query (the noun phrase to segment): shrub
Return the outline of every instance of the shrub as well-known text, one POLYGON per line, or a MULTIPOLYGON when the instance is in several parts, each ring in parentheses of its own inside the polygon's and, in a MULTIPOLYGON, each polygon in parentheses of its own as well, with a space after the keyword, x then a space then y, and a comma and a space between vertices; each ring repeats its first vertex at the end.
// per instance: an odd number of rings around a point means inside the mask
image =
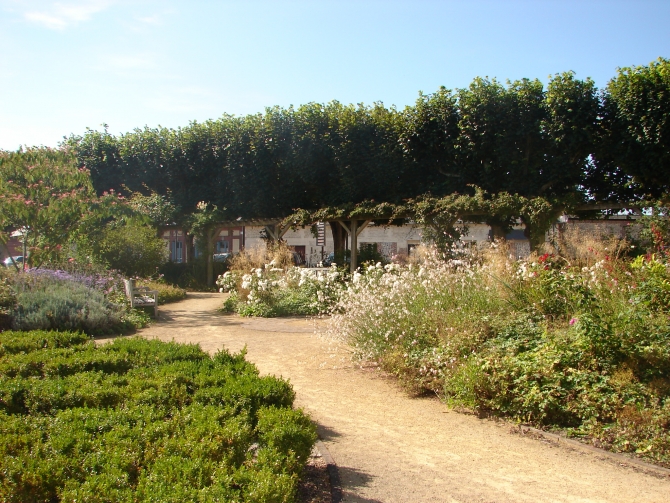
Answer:
POLYGON ((187 501, 293 502, 298 476, 315 440, 315 428, 302 412, 291 410, 294 394, 288 382, 272 377, 259 377, 257 369, 240 355, 222 351, 211 357, 197 346, 136 339, 120 339, 100 347, 79 334, 48 332, 3 332, 0 339, 0 500, 10 502, 41 501, 187 501))
POLYGON ((344 338, 353 346, 358 358, 377 361, 412 391, 437 393, 453 406, 464 406, 481 414, 496 414, 547 428, 567 428, 570 434, 597 440, 612 449, 632 452, 670 467, 670 423, 667 419, 670 405, 670 271, 662 256, 639 257, 631 263, 620 252, 626 245, 606 243, 584 247, 574 243, 563 243, 561 254, 555 249, 525 261, 513 261, 502 246, 471 260, 438 261, 436 252, 422 258, 419 264, 372 266, 355 275, 333 311, 330 335, 344 338))
MULTIPOLYGON (((374 264, 379 263, 385 264, 389 261, 378 251, 376 243, 368 243, 360 246, 358 257, 358 263, 361 264, 370 263, 374 264)), ((343 261, 340 263, 344 263, 343 261)))
POLYGON ((328 312, 335 304, 343 287, 343 274, 334 266, 325 272, 290 266, 287 270, 268 264, 261 268, 254 269, 249 273, 243 274, 235 270, 227 272, 216 280, 221 292, 233 292, 224 305, 224 310, 235 311, 244 316, 271 317, 289 315, 307 315, 328 312))
POLYGON ((0 278, 0 331, 5 330, 10 328, 12 319, 11 314, 16 304, 16 297, 7 278, 0 278))
POLYGON ((111 333, 120 331, 123 326, 122 316, 123 312, 122 307, 109 302, 101 291, 74 280, 67 278, 67 274, 56 271, 41 271, 17 275, 15 282, 17 306, 13 313, 12 327, 18 330, 55 329, 66 330, 80 330, 92 335, 111 333))
POLYGON ((105 264, 127 276, 134 276, 147 277, 155 274, 158 270, 168 259, 169 253, 162 238, 158 237, 154 228, 131 222, 124 225, 110 228, 106 230, 99 246, 99 256, 105 264))
POLYGON ((28 330, 37 328, 67 330, 78 329, 92 335, 112 333, 122 333, 146 326, 150 320, 149 314, 140 309, 131 309, 124 292, 123 279, 118 274, 103 270, 82 272, 76 264, 71 263, 67 265, 70 270, 30 269, 23 273, 12 276, 13 282, 10 287, 17 300, 8 318, 16 329, 28 330))
POLYGON ((186 291, 182 288, 168 284, 162 281, 140 280, 138 286, 147 287, 151 290, 156 290, 158 293, 158 301, 160 305, 175 302, 182 300, 186 297, 186 291))
MULTIPOLYGON (((167 262, 159 268, 159 272, 163 277, 166 282, 176 285, 181 288, 186 288, 194 290, 205 291, 212 290, 206 286, 207 282, 206 278, 207 268, 206 262, 202 256, 191 260, 187 263, 181 263, 167 262)), ((215 276, 225 273, 228 267, 227 262, 213 262, 213 269, 215 276)))

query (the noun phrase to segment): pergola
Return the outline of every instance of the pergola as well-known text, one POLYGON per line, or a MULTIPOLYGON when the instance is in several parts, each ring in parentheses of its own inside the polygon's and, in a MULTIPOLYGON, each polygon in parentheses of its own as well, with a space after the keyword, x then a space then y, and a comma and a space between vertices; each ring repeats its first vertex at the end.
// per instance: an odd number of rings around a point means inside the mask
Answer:
MULTIPOLYGON (((233 220, 219 222, 218 227, 222 228, 227 227, 246 226, 263 227, 269 239, 277 242, 281 240, 288 231, 298 225, 310 225, 296 222, 292 223, 286 222, 286 219, 274 218, 240 218, 233 220)), ((371 218, 359 218, 349 219, 343 218, 329 221, 336 221, 344 230, 347 235, 350 239, 350 249, 351 253, 350 270, 353 274, 357 267, 358 243, 358 238, 361 232, 375 219, 371 218)))
MULTIPOLYGON (((537 217, 550 218, 558 210, 541 198, 529 199, 515 195, 511 196, 505 193, 493 195, 491 199, 485 199, 486 192, 478 191, 475 196, 460 196, 456 194, 442 198, 427 198, 408 201, 406 205, 395 205, 387 203, 375 204, 371 201, 344 207, 325 208, 313 212, 301 210, 283 219, 277 218, 239 218, 233 221, 221 222, 220 226, 257 226, 264 227, 268 237, 274 241, 280 241, 289 229, 299 226, 304 227, 319 222, 337 223, 345 232, 350 241, 350 272, 355 272, 358 266, 358 238, 363 230, 372 222, 380 222, 386 225, 409 219, 418 220, 424 225, 436 225, 437 219, 442 219, 441 226, 448 222, 452 225, 461 220, 479 221, 487 215, 498 214, 508 217, 512 215, 518 216, 526 212, 534 212, 537 217), (533 204, 538 201, 544 203, 544 207, 533 204)), ((628 209, 640 214, 641 209, 652 204, 643 201, 629 202, 576 205, 569 208, 564 206, 563 211, 615 210, 628 209)))

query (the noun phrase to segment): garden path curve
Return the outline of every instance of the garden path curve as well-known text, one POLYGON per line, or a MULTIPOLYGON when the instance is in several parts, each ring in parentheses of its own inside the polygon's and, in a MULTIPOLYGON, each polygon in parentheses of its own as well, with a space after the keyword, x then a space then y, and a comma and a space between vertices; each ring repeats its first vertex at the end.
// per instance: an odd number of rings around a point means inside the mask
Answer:
POLYGON ((479 419, 470 415, 448 411, 436 398, 410 398, 379 372, 359 368, 350 363, 348 349, 316 336, 314 322, 296 318, 270 319, 249 319, 217 312, 224 297, 215 293, 190 293, 185 301, 160 307, 159 321, 139 334, 146 337, 200 344, 205 351, 214 352, 224 347, 236 353, 246 345, 248 359, 257 365, 262 374, 272 374, 289 379, 297 394, 296 403, 310 414, 318 425, 319 434, 338 466, 345 502, 599 502, 670 502, 670 477, 624 465, 608 457, 515 434, 508 423, 479 419))

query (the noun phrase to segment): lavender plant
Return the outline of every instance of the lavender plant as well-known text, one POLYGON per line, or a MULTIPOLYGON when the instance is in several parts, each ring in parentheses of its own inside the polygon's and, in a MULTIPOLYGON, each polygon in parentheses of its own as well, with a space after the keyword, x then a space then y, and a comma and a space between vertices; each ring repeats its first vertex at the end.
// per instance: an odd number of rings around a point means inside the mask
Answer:
POLYGON ((10 314, 12 327, 16 330, 53 329, 62 330, 80 330, 90 335, 124 332, 145 326, 149 320, 149 316, 140 311, 131 309, 124 292, 122 277, 115 273, 106 271, 90 272, 57 270, 53 269, 32 268, 21 274, 12 276, 12 287, 16 300, 10 314))

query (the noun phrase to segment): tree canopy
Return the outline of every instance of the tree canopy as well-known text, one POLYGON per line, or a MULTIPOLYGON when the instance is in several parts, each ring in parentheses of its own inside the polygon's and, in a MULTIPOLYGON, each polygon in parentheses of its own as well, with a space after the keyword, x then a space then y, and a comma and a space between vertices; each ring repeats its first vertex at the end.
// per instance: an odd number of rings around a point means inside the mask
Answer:
POLYGON ((471 184, 491 193, 506 192, 530 198, 541 197, 559 200, 610 201, 634 197, 663 197, 670 188, 667 175, 670 159, 670 62, 662 58, 650 65, 620 69, 605 90, 598 90, 591 79, 579 80, 570 72, 552 75, 546 87, 538 80, 524 79, 503 84, 495 79, 477 78, 466 88, 453 91, 442 88, 432 94, 420 94, 416 104, 401 111, 376 102, 373 106, 311 103, 297 107, 272 107, 259 114, 238 117, 230 115, 176 129, 146 127, 117 137, 105 129, 71 137, 65 142, 75 150, 80 165, 90 170, 94 186, 99 193, 111 188, 172 193, 175 204, 190 214, 201 200, 227 209, 227 217, 284 217, 297 208, 315 209, 371 200, 395 203, 427 193, 440 198, 453 193, 474 193, 471 184))
MULTIPOLYGON (((464 207, 475 206, 478 219, 491 225, 498 236, 516 219, 522 219, 532 242, 544 235, 543 230, 562 210, 600 203, 623 206, 653 199, 670 199, 670 61, 661 58, 647 66, 621 68, 605 89, 598 90, 591 79, 578 80, 572 72, 554 74, 545 87, 539 80, 523 79, 504 83, 479 76, 467 88, 452 90, 441 88, 431 94, 420 93, 415 105, 401 110, 378 103, 347 105, 334 101, 327 104, 310 103, 297 107, 270 107, 262 113, 238 117, 229 115, 177 129, 145 128, 115 137, 105 129, 67 138, 65 144, 75 152, 81 167, 89 169, 97 193, 111 189, 171 194, 174 204, 187 214, 195 213, 199 203, 227 209, 219 211, 221 219, 264 218, 312 221, 319 216, 352 221, 373 207, 387 219, 395 215, 393 208, 400 208, 413 219, 437 227, 469 214, 464 207)), ((343 241, 342 228, 331 223, 338 244, 343 241)))

